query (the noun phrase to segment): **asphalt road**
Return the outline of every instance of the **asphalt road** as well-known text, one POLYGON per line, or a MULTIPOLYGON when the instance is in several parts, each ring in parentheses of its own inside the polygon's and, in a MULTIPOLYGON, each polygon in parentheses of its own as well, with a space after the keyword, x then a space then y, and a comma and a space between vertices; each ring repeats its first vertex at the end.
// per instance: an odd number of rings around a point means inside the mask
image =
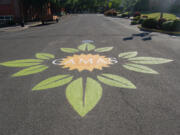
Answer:
MULTIPOLYGON (((0 126, 0 135, 179 135, 180 133, 180 41, 180 37, 172 36, 163 34, 140 31, 134 26, 129 26, 129 20, 116 18, 105 17, 101 15, 91 15, 86 14, 78 15, 68 16, 57 24, 33 27, 23 31, 9 32, 0 32, 0 126), (56 59, 65 58, 74 54, 61 52, 60 48, 76 48, 81 44, 83 40, 92 40, 96 48, 109 47, 114 48, 105 48, 104 53, 102 49, 93 51, 87 52, 83 52, 86 56, 88 54, 104 56, 113 58, 115 63, 107 67, 103 67, 103 70, 95 69, 92 71, 84 70, 80 72, 77 70, 70 70, 59 65, 51 64, 56 59), (35 59, 36 53, 48 53, 52 54, 56 57, 48 60, 43 63, 48 69, 38 73, 24 76, 12 77, 13 74, 28 67, 11 67, 3 66, 2 63, 13 60, 26 59, 35 59), (68 102, 67 88, 68 84, 55 88, 56 83, 48 87, 54 87, 46 90, 33 91, 32 88, 45 79, 61 74, 69 74, 74 77, 72 81, 76 81, 71 89, 69 85, 69 99, 72 103, 68 102), (82 118, 78 113, 78 108, 73 109, 73 105, 76 106, 80 100, 78 96, 74 97, 80 90, 81 84, 89 90, 89 95, 87 95, 88 102, 84 104, 86 112, 82 118), (132 57, 143 57, 131 66, 130 70, 124 66, 128 60, 133 62, 133 58, 119 58, 118 55, 125 52, 134 52, 132 57), (107 76, 104 79, 96 77, 102 74, 112 74, 126 78, 126 81, 118 78, 107 76), (164 58, 165 63, 161 64, 151 59, 149 65, 146 57, 164 58), (83 78, 83 83, 77 81, 79 77, 83 78), (94 81, 84 79, 90 76, 94 81), (98 95, 96 91, 103 91, 98 95), (113 81, 104 80, 108 78, 113 81)), ((82 52, 77 52, 76 55, 82 54, 82 52)), ((76 69, 81 67, 79 64, 76 69)), ((72 52, 78 50, 69 50, 72 52)))

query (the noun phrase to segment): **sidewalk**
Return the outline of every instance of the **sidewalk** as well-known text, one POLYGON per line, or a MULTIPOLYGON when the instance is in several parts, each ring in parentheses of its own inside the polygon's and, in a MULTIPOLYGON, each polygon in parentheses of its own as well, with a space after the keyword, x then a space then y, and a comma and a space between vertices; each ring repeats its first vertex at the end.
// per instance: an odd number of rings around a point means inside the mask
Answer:
MULTIPOLYGON (((15 26, 11 26, 2 28, 0 28, 0 32, 11 32, 22 31, 28 29, 30 27, 37 26, 43 23, 39 21, 40 22, 28 22, 27 25, 26 23, 24 27, 22 27, 19 25, 15 26)), ((61 15, 60 20, 62 20, 72 15, 70 14, 62 16, 61 15)))
POLYGON ((42 23, 40 22, 33 22, 29 23, 24 25, 26 26, 22 27, 18 25, 16 26, 4 27, 6 28, 0 28, 0 32, 9 32, 22 31, 29 28, 30 27, 34 26, 39 25, 42 23))

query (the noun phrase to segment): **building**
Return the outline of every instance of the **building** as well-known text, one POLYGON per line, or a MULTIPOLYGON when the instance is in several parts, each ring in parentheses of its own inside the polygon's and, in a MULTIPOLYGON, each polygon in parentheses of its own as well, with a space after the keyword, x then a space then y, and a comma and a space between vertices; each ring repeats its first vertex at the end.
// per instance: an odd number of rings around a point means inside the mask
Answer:
POLYGON ((0 0, 0 21, 1 23, 11 20, 15 20, 19 18, 20 16, 20 12, 18 4, 18 0, 0 0))
POLYGON ((22 20, 24 21, 41 20, 43 18, 44 18, 48 17, 52 15, 51 10, 51 4, 49 3, 47 3, 47 8, 42 12, 41 8, 37 8, 35 5, 33 8, 33 5, 27 6, 26 4, 26 6, 21 3, 19 3, 19 0, 0 0, 0 24, 8 24, 10 22, 21 22, 22 20), (21 9, 20 7, 21 5, 21 9))

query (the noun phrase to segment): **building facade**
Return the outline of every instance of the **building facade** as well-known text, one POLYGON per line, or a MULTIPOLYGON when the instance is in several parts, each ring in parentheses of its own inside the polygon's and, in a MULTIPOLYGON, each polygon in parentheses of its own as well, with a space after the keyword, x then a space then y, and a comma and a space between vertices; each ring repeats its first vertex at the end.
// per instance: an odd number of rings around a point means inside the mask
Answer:
POLYGON ((0 0, 0 21, 2 22, 3 20, 7 21, 5 20, 15 20, 20 17, 20 12, 18 4, 18 0, 0 0))

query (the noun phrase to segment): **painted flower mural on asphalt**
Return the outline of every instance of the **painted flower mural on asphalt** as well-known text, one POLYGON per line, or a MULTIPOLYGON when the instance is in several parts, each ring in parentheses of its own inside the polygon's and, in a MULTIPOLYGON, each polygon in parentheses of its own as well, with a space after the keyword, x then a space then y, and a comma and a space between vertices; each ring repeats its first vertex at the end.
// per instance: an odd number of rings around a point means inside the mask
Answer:
POLYGON ((75 70, 79 71, 79 78, 75 78, 73 74, 61 74, 53 76, 42 81, 32 88, 33 91, 38 91, 45 90, 62 86, 67 85, 66 90, 66 97, 68 101, 76 112, 82 117, 83 117, 97 105, 102 96, 103 91, 102 84, 108 85, 109 86, 130 89, 136 89, 136 86, 129 80, 122 76, 116 75, 109 73, 103 73, 99 74, 96 78, 92 78, 87 76, 86 78, 82 77, 81 72, 85 70, 93 73, 94 69, 103 71, 104 68, 110 68, 114 64, 118 63, 118 59, 123 60, 124 64, 120 63, 125 69, 136 72, 151 74, 158 74, 158 72, 154 70, 147 66, 148 65, 161 64, 173 61, 169 59, 150 57, 138 57, 138 52, 126 52, 120 53, 118 58, 112 58, 99 54, 111 51, 114 47, 110 47, 96 48, 96 47, 91 40, 86 40, 81 43, 77 48, 60 48, 61 51, 73 55, 68 55, 63 58, 55 59, 55 56, 53 54, 45 53, 38 53, 35 55, 36 59, 30 59, 16 60, 0 63, 0 65, 10 67, 27 67, 12 75, 13 77, 17 77, 30 75, 45 71, 49 68, 45 63, 49 61, 58 67, 71 71, 71 70, 75 70))

